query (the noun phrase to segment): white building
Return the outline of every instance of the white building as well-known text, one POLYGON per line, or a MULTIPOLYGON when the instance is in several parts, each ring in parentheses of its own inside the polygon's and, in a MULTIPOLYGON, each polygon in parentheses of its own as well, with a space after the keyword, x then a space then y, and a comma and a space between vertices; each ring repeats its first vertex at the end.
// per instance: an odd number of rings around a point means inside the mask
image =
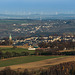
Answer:
POLYGON ((35 50, 37 48, 32 48, 31 46, 27 49, 30 50, 35 50))

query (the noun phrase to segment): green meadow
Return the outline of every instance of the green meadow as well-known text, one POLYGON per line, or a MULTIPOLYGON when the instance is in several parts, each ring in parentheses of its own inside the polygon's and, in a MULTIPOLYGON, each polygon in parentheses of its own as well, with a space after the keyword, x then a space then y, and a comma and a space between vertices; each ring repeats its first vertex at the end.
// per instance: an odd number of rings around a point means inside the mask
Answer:
POLYGON ((13 65, 22 64, 31 62, 40 61, 42 60, 55 58, 61 57, 63 56, 26 56, 22 57, 12 58, 5 60, 0 60, 0 67, 3 67, 13 65))
POLYGON ((29 52, 30 54, 34 54, 35 51, 31 50, 33 51, 29 51, 28 49, 22 48, 14 48, 16 49, 12 48, 0 48, 0 51, 4 52, 2 53, 9 52, 14 52, 18 53, 25 52, 29 52))

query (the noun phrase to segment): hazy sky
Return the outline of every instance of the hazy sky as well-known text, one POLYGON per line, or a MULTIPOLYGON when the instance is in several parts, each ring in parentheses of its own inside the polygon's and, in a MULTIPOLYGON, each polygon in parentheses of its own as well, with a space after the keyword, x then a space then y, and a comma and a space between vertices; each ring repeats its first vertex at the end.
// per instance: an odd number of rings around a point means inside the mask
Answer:
POLYGON ((13 14, 33 14, 31 13, 36 14, 38 13, 43 14, 54 14, 57 13, 55 14, 60 13, 69 13, 67 14, 71 13, 75 13, 75 0, 0 0, 0 13, 13 14))

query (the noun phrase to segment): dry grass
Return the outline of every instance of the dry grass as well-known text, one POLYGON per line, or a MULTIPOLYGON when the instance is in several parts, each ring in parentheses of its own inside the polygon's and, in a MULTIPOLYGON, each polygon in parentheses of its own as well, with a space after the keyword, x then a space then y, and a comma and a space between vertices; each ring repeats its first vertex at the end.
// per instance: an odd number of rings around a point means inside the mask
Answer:
POLYGON ((75 49, 73 50, 74 49, 70 50, 61 50, 58 52, 68 52, 75 51, 75 49))
MULTIPOLYGON (((1 46, 0 44, 0 48, 13 48, 13 46, 1 46)), ((28 48, 30 46, 17 46, 17 48, 28 48)))
MULTIPOLYGON (((75 56, 69 56, 65 57, 62 57, 58 58, 48 59, 40 61, 28 63, 16 65, 8 66, 12 69, 16 69, 19 68, 26 69, 24 68, 29 69, 37 69, 44 66, 55 65, 66 62, 75 61, 75 56)), ((4 69, 6 67, 1 67, 0 70, 4 69)))

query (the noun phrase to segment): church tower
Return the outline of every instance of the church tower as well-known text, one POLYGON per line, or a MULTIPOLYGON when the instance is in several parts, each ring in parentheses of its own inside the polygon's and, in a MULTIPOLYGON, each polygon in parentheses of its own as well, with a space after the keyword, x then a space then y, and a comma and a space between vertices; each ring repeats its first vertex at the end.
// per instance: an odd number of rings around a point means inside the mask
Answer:
POLYGON ((13 43, 11 34, 10 33, 9 40, 9 45, 12 45, 13 43))
POLYGON ((10 33, 9 40, 10 42, 12 39, 12 37, 10 33))

